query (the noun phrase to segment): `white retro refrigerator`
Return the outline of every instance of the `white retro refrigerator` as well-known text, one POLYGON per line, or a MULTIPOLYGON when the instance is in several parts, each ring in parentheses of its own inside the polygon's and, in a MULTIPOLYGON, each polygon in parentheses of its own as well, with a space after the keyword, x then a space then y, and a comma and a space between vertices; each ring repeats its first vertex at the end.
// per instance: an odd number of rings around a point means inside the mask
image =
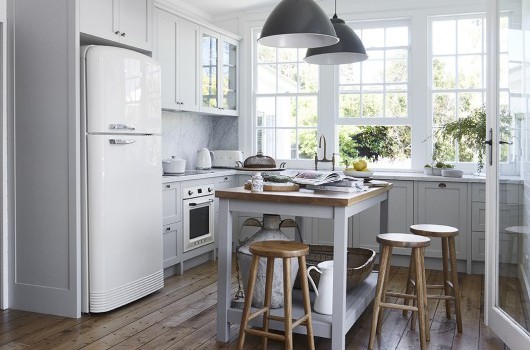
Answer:
POLYGON ((83 279, 82 296, 84 312, 103 312, 111 310, 143 297, 163 287, 162 246, 161 225, 162 221, 161 162, 161 98, 160 67, 155 60, 136 52, 120 48, 104 46, 85 46, 81 48, 82 116, 82 167, 81 172, 83 200, 82 207, 82 223, 83 279))

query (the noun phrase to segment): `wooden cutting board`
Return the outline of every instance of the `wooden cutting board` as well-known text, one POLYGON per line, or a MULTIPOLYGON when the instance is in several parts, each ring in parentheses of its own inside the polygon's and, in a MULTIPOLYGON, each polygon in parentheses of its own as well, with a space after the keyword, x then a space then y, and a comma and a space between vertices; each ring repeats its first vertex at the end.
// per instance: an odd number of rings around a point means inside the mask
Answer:
MULTIPOLYGON (((298 191, 299 189, 299 185, 291 183, 265 183, 263 187, 264 191, 279 192, 285 192, 298 191)), ((251 190, 251 184, 249 183, 245 183, 244 188, 247 190, 251 190)))

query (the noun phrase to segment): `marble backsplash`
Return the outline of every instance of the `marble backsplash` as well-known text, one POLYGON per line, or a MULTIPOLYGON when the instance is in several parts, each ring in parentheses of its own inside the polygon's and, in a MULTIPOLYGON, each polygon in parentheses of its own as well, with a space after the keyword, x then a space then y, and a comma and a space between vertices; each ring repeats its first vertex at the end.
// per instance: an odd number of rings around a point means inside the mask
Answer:
POLYGON ((202 115, 194 113, 184 112, 162 112, 162 159, 170 158, 173 155, 179 158, 186 159, 186 169, 195 169, 196 155, 198 150, 205 147, 211 150, 238 150, 238 118, 231 116, 220 116, 202 115))

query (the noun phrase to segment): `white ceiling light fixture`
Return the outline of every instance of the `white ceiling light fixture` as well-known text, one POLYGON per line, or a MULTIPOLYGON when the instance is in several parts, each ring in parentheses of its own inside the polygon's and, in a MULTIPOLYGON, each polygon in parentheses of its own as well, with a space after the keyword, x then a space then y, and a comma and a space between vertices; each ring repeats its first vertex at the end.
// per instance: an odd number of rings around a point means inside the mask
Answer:
POLYGON ((308 49, 304 61, 311 64, 326 65, 335 65, 346 64, 363 61, 368 58, 365 48, 362 42, 350 26, 347 25, 344 20, 337 17, 336 10, 336 0, 335 1, 335 14, 330 20, 340 40, 338 43, 328 46, 308 49))
POLYGON ((268 46, 284 48, 312 48, 332 45, 340 41, 333 27, 324 11, 312 0, 282 0, 273 10, 267 19, 262 29, 258 42, 263 45, 268 46))

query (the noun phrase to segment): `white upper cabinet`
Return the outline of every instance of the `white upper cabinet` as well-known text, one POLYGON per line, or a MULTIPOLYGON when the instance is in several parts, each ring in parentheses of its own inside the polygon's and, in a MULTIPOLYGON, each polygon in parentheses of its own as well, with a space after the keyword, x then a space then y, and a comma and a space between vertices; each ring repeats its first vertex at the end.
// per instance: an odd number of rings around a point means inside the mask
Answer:
POLYGON ((201 74, 200 78, 201 86, 201 93, 202 97, 200 110, 207 113, 238 116, 238 69, 239 43, 218 33, 203 28, 201 34, 201 74))
POLYGON ((153 0, 80 0, 80 29, 81 33, 87 34, 144 50, 151 51, 152 47, 152 35, 151 30, 152 22, 153 0))
POLYGON ((199 70, 199 26, 191 22, 161 10, 157 8, 156 13, 156 27, 154 56, 159 62, 162 68, 162 108, 166 110, 174 110, 199 111, 199 92, 198 88, 199 70))

